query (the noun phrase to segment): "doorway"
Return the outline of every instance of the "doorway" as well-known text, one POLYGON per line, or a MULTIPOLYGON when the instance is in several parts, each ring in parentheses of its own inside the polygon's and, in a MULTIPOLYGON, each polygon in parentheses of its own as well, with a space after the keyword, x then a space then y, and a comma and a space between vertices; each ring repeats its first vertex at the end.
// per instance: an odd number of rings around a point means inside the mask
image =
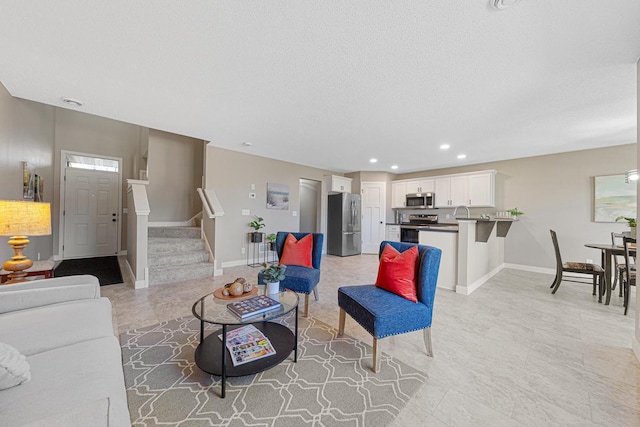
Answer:
POLYGON ((373 254, 378 254, 380 245, 384 238, 386 215, 386 182, 364 182, 361 184, 362 202, 362 253, 373 254))
POLYGON ((120 218, 121 190, 121 159, 102 157, 90 154, 76 153, 61 151, 61 179, 60 247, 60 253, 63 259, 117 255, 120 246, 121 224, 120 218))
POLYGON ((314 233, 319 232, 320 228, 320 213, 321 199, 321 182, 319 181, 301 178, 299 181, 299 196, 300 200, 299 213, 299 231, 314 233))

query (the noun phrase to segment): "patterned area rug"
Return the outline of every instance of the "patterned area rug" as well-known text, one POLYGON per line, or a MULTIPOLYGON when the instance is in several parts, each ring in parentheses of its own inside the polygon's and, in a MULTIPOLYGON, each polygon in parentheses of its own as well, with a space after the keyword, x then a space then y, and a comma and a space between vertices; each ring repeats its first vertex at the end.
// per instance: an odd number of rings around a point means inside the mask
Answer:
MULTIPOLYGON (((300 318, 298 362, 293 363, 293 354, 278 366, 261 373, 245 377, 227 378, 226 399, 220 399, 220 377, 208 375, 195 366, 194 351, 199 342, 199 321, 191 316, 153 326, 129 331, 121 336, 125 379, 132 422, 133 426, 152 426, 161 425, 184 426, 362 426, 388 426, 427 378, 425 374, 385 354, 381 354, 381 370, 375 375, 371 370, 372 347, 348 336, 337 337, 337 330, 317 320, 300 318)), ((294 318, 284 318, 282 323, 290 326, 294 318)), ((210 325, 205 331, 205 336, 215 330, 210 325)))

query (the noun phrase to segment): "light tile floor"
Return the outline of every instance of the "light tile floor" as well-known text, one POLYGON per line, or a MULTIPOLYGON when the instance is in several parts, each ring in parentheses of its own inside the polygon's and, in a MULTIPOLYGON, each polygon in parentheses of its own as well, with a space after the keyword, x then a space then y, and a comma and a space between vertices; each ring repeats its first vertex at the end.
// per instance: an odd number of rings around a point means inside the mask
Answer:
MULTIPOLYGON (((429 379, 399 415, 393 426, 591 426, 640 426, 640 364, 630 348, 634 330, 635 303, 631 306, 629 315, 624 317, 621 299, 615 292, 610 306, 598 304, 590 285, 564 282, 554 296, 549 289, 553 277, 549 275, 504 269, 471 295, 466 296, 439 289, 436 296, 432 335, 435 358, 426 357, 421 332, 416 332, 384 339, 381 346, 383 351, 427 373, 429 379)), ((191 307, 195 300, 239 276, 255 281, 259 268, 243 267, 226 268, 224 276, 134 290, 129 277, 124 284, 105 286, 100 290, 114 304, 114 327, 120 332, 191 314, 191 307)), ((377 258, 374 254, 342 258, 328 255, 323 258, 320 301, 310 303, 310 315, 336 328, 338 321, 337 288, 344 285, 374 283, 377 272, 377 258)), ((347 316, 346 333, 371 344, 371 336, 347 316)))

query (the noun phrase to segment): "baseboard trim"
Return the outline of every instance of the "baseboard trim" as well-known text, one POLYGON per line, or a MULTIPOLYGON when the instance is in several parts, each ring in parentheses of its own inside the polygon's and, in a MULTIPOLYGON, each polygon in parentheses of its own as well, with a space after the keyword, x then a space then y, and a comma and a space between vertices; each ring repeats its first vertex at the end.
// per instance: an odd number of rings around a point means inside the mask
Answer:
MULTIPOLYGON (((133 279, 134 289, 140 289, 147 288, 148 286, 148 282, 145 278, 145 280, 137 280, 130 265, 127 258, 126 260, 125 258, 125 265, 131 278, 133 279)), ((145 277, 148 277, 148 268, 145 268, 145 277)))
POLYGON ((640 342, 638 337, 634 335, 632 338, 632 349, 637 359, 640 361, 640 342))
POLYGON ((191 227, 195 226, 195 222, 193 221, 181 221, 176 222, 150 222, 148 223, 148 227, 191 227))
POLYGON ((524 271, 538 273, 546 274, 555 275, 556 271, 555 269, 549 268, 530 266, 527 265, 513 264, 506 263, 502 265, 506 268, 524 271))
POLYGON ((245 266, 248 264, 253 263, 252 260, 246 261, 248 260, 245 259, 241 260, 236 260, 232 261, 222 262, 221 266, 224 270, 224 268, 240 266, 245 266))
POLYGON ((479 288, 487 281, 492 277, 499 272, 504 268, 505 264, 501 264, 501 265, 495 268, 495 269, 484 275, 474 282, 467 286, 456 286, 456 293, 465 295, 469 295, 473 292, 479 288))

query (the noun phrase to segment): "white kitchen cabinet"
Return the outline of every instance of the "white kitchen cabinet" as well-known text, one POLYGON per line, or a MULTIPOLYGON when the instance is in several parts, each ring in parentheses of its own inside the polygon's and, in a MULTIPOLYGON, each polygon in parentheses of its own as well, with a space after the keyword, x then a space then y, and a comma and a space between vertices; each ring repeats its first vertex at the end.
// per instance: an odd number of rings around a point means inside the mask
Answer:
POLYGON ((469 188, 468 183, 468 176, 455 176, 450 178, 450 198, 451 206, 467 205, 469 204, 468 189, 469 188))
POLYGON ((386 240, 389 241, 400 242, 400 226, 398 225, 387 225, 386 228, 386 240))
POLYGON ((436 178, 434 183, 435 201, 434 207, 451 207, 451 179, 448 177, 443 177, 441 178, 436 178))
POLYGON ((329 192, 348 193, 352 193, 352 180, 353 179, 341 176, 331 175, 329 178, 329 192))
POLYGON ((476 207, 495 207, 495 175, 491 172, 486 173, 481 173, 469 175, 468 180, 468 190, 469 206, 476 207))
POLYGON ((392 199, 391 197, 392 203, 391 208, 402 208, 406 206, 406 196, 407 192, 406 187, 406 181, 399 181, 397 182, 392 182, 391 186, 392 188, 392 199))
POLYGON ((435 207, 454 207, 462 205, 473 207, 495 207, 495 184, 494 173, 491 171, 482 173, 435 178, 435 207))
POLYGON ((434 179, 421 179, 419 180, 412 180, 406 181, 406 192, 409 194, 415 193, 419 193, 434 192, 434 179))

